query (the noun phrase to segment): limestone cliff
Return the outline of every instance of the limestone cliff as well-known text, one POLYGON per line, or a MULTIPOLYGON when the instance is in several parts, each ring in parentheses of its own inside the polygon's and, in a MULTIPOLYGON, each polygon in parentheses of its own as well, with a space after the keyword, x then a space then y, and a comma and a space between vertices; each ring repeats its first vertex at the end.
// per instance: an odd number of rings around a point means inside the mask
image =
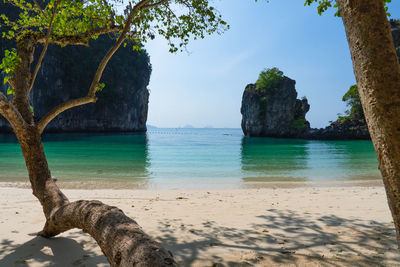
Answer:
POLYGON ((367 125, 354 120, 349 120, 344 122, 338 121, 332 122, 328 127, 318 129, 312 128, 301 137, 306 139, 327 140, 369 140, 370 137, 367 125))
POLYGON ((295 87, 295 81, 283 75, 277 82, 270 86, 260 87, 256 84, 248 84, 243 94, 241 110, 242 116, 242 130, 246 136, 290 137, 296 137, 300 136, 310 128, 310 123, 304 118, 310 107, 305 97, 301 100, 297 99, 297 93, 295 87))
MULTIPOLYGON (((315 139, 370 139, 370 137, 368 129, 364 115, 362 111, 361 104, 360 105, 360 112, 349 112, 348 116, 341 116, 335 121, 330 123, 330 125, 324 128, 318 129, 312 129, 304 135, 304 138, 315 139)), ((399 21, 391 20, 390 22, 392 35, 396 52, 400 63, 400 25, 399 21)), ((359 101, 358 90, 354 96, 359 101)))
MULTIPOLYGON (((101 82, 106 84, 104 90, 97 94, 99 99, 96 103, 74 108, 59 115, 47 126, 46 131, 58 132, 79 131, 86 132, 129 131, 142 132, 146 131, 146 126, 149 92, 147 88, 151 72, 151 67, 148 54, 143 50, 139 52, 131 51, 133 46, 129 45, 125 48, 121 47, 110 61, 104 72, 101 82)), ((38 120, 52 108, 67 100, 83 96, 86 94, 97 65, 114 40, 107 35, 95 41, 90 41, 90 47, 69 46, 62 48, 55 46, 50 46, 31 94, 31 99, 34 110, 35 119, 38 120)), ((0 131, 10 131, 9 124, 0 116, 0 131)), ((10 44, 1 44, 2 40, 0 38, 0 48, 5 49, 10 44)), ((7 88, 3 85, 0 89, 5 92, 7 88)), ((40 47, 36 52, 36 59, 40 52, 40 47)))
MULTIPOLYGON (((370 137, 359 99, 357 89, 354 98, 358 98, 359 108, 360 111, 355 113, 351 112, 346 116, 341 116, 327 127, 319 129, 310 129, 309 122, 304 118, 310 107, 306 99, 301 100, 296 99, 297 95, 295 88, 295 81, 283 76, 280 79, 279 75, 274 77, 276 84, 266 88, 262 88, 256 84, 248 84, 243 95, 241 111, 242 115, 242 127, 243 131, 246 136, 285 137, 292 137, 312 139, 370 139, 370 137)), ((390 20, 391 30, 397 54, 400 62, 400 22, 395 20, 390 20)), ((271 84, 271 79, 267 77, 267 84, 271 84)), ((261 79, 263 73, 261 73, 259 79, 261 79)))

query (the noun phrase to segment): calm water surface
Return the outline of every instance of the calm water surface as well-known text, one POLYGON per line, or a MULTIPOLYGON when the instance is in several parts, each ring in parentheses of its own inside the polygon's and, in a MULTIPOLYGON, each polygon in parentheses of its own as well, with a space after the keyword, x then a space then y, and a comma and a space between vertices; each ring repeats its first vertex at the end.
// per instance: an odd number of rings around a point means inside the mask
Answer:
MULTIPOLYGON (((80 183, 81 182, 108 185, 125 183, 136 184, 144 188, 237 188, 249 183, 264 181, 305 181, 316 182, 379 179, 378 165, 371 141, 320 141, 266 138, 245 138, 240 129, 152 129, 146 134, 49 134, 44 137, 44 144, 52 174, 62 182, 80 183)), ((27 173, 19 146, 12 135, 0 135, 0 182, 26 181, 27 173)))

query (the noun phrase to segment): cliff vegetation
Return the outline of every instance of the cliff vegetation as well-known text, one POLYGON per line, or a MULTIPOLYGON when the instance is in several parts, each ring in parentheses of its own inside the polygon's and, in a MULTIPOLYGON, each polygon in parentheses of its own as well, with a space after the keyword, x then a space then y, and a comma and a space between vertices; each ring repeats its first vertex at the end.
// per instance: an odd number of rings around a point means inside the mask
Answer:
POLYGON ((305 116, 309 109, 307 98, 297 99, 297 92, 295 88, 295 81, 285 76, 282 71, 275 67, 265 69, 260 73, 256 83, 247 85, 243 95, 241 111, 242 115, 242 130, 246 136, 260 136, 283 137, 299 137, 311 127, 305 116))
MULTIPOLYGON (((317 129, 311 129, 310 125, 305 116, 310 107, 306 98, 296 99, 297 93, 294 86, 296 82, 284 76, 282 71, 277 68, 264 69, 260 74, 256 84, 248 84, 243 95, 241 111, 242 115, 242 128, 245 135, 250 136, 283 137, 291 137, 313 139, 371 139, 365 118, 358 91, 357 85, 352 85, 346 93, 342 96, 342 101, 346 102, 348 108, 344 114, 338 114, 338 118, 325 128, 317 129)), ((400 20, 390 20, 391 31, 398 58, 400 59, 400 20)))
MULTIPOLYGON (((370 135, 368 129, 363 110, 361 103, 357 85, 352 85, 344 95, 342 101, 346 102, 348 107, 344 114, 338 114, 338 118, 336 121, 330 122, 330 125, 323 129, 312 129, 306 137, 316 139, 370 139, 370 135)), ((400 61, 400 20, 390 20, 392 37, 393 37, 394 44, 399 61, 400 61)))

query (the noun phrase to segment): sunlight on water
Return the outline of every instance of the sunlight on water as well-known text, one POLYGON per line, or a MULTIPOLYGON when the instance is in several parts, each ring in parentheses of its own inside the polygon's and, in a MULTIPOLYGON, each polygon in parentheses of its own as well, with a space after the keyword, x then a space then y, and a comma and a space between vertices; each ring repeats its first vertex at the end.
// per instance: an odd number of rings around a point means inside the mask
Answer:
MULTIPOLYGON (((44 136, 44 145, 52 173, 60 182, 83 183, 89 183, 102 187, 108 187, 118 184, 123 187, 127 184, 134 184, 141 188, 238 188, 242 183, 268 181, 339 181, 379 179, 378 165, 371 141, 322 141, 264 138, 252 138, 244 137, 240 129, 155 129, 145 134, 51 134, 44 136)), ((0 182, 27 181, 27 174, 19 146, 12 135, 0 135, 0 182)))

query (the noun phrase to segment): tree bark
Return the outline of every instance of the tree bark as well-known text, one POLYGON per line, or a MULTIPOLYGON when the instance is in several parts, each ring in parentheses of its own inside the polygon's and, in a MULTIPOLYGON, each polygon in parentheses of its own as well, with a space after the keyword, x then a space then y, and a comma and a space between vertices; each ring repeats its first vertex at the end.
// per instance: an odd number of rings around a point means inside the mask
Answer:
POLYGON ((387 195, 388 202, 396 229, 398 245, 400 249, 400 67, 393 43, 390 27, 382 0, 336 0, 344 24, 353 63, 353 67, 365 116, 374 146, 387 195))
POLYGON ((46 220, 45 228, 38 234, 44 237, 52 237, 70 229, 78 228, 91 235, 97 242, 111 265, 112 266, 176 266, 171 253, 164 249, 141 230, 140 226, 135 221, 128 217, 119 208, 106 205, 98 201, 88 201, 82 200, 70 203, 67 198, 59 189, 52 178, 49 170, 41 141, 39 130, 36 126, 30 126, 24 131, 20 131, 16 133, 25 159, 34 195, 37 197, 42 205, 46 220))
POLYGON ((39 235, 47 238, 52 237, 73 228, 78 228, 89 234, 95 239, 112 266, 177 266, 171 253, 167 251, 141 230, 140 226, 133 220, 125 215, 120 209, 106 205, 98 201, 88 201, 82 200, 70 203, 68 199, 60 190, 51 176, 41 139, 41 131, 34 119, 30 109, 28 89, 31 81, 30 66, 33 58, 34 48, 33 41, 25 39, 18 42, 18 55, 22 60, 15 69, 13 80, 15 94, 12 103, 2 94, 0 94, 0 112, 11 124, 19 142, 26 164, 33 192, 41 203, 46 220, 45 226, 39 235))
POLYGON ((85 44, 94 35, 121 30, 122 31, 117 41, 109 50, 100 63, 94 77, 87 96, 79 99, 69 101, 55 108, 37 124, 34 119, 30 105, 29 93, 34 83, 48 44, 53 42, 51 27, 56 12, 57 2, 49 26, 49 31, 41 41, 33 34, 20 37, 17 41, 17 54, 20 60, 15 68, 13 77, 9 82, 13 87, 14 93, 12 102, 0 91, 0 115, 4 116, 10 123, 19 141, 26 164, 33 192, 41 203, 46 220, 45 226, 39 235, 49 238, 73 228, 78 228, 89 234, 95 239, 112 266, 141 266, 145 267, 168 266, 177 266, 171 253, 163 248, 150 237, 142 231, 139 225, 133 220, 125 215, 120 209, 106 205, 98 201, 88 201, 82 200, 70 203, 68 199, 60 190, 51 176, 41 139, 41 133, 48 123, 61 112, 72 107, 96 101, 95 94, 104 69, 111 58, 126 38, 126 34, 130 31, 133 19, 151 0, 142 0, 133 7, 129 6, 129 14, 123 26, 113 26, 91 31, 88 36, 81 36, 79 43, 83 40, 85 44), (30 67, 33 61, 35 46, 44 40, 44 47, 32 76, 30 67))

